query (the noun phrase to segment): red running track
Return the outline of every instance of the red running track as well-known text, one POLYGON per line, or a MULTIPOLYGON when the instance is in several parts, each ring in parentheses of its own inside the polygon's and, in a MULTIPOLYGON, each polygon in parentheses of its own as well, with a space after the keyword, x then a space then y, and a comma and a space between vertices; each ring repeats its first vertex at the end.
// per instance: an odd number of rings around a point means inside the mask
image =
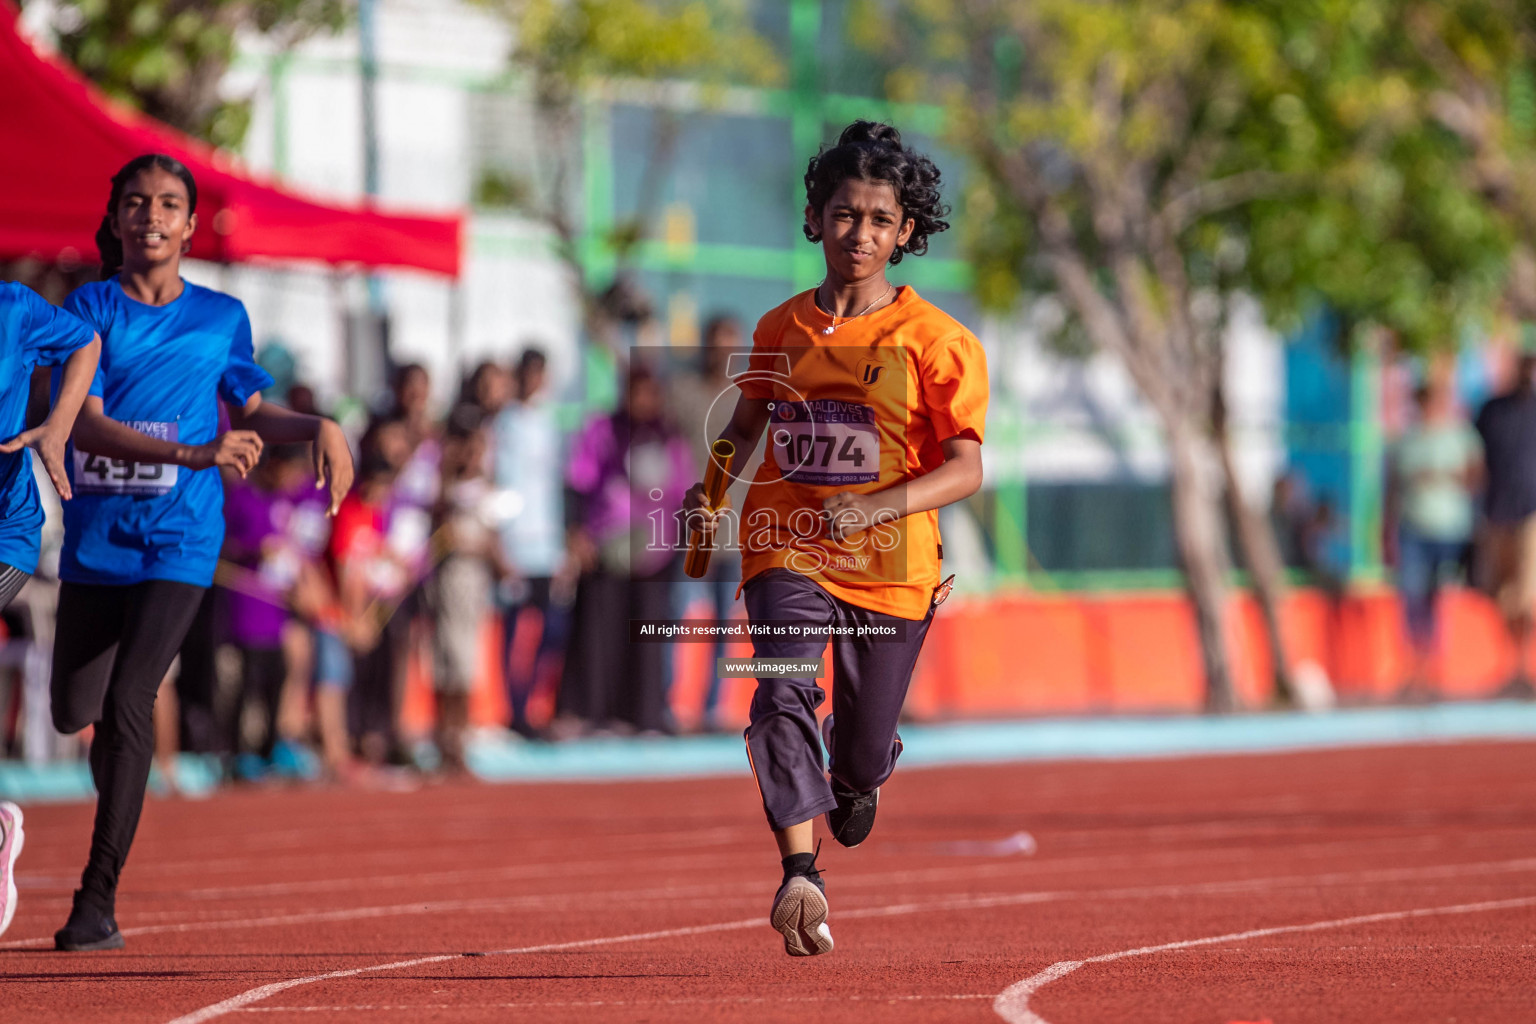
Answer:
POLYGON ((117 909, 126 952, 56 955, 47 936, 62 922, 89 835, 89 806, 32 806, 19 874, 23 902, 0 951, 0 1019, 18 1022, 321 1021, 998 1021, 1103 1024, 1107 1022, 1515 1022, 1536 1020, 1536 744, 1473 744, 1138 762, 995 765, 900 771, 885 790, 876 834, 859 850, 823 849, 837 951, 813 960, 789 960, 765 919, 779 870, 749 779, 522 786, 440 785, 402 794, 317 789, 229 792, 207 801, 151 801, 117 909), (1039 841, 1033 856, 990 845, 1025 830, 1039 841))

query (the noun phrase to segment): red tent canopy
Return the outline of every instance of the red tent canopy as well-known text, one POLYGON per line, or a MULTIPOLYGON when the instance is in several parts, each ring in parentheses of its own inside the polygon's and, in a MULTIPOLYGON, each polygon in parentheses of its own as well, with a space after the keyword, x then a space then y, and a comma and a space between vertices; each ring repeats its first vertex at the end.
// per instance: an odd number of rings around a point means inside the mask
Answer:
POLYGON ((8 0, 0 0, 0 165, 0 258, 38 257, 51 262, 72 256, 89 262, 95 258, 94 236, 103 215, 111 175, 128 160, 145 153, 164 152, 184 162, 198 183, 200 230, 194 235, 191 256, 221 262, 240 262, 255 258, 311 260, 368 267, 408 267, 456 277, 460 273, 462 216, 400 216, 371 209, 316 202, 255 178, 225 154, 108 99, 62 61, 35 51, 21 33, 18 9, 8 0))

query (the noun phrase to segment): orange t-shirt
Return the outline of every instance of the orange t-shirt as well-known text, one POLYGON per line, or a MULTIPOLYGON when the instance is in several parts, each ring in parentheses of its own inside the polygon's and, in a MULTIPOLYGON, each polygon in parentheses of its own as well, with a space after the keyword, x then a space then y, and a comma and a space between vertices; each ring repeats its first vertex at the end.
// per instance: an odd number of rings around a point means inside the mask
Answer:
POLYGON ((831 335, 823 332, 835 322, 816 305, 814 290, 801 293, 762 317, 755 331, 749 371, 735 378, 745 397, 770 401, 767 452, 745 500, 740 523, 744 581, 771 568, 785 567, 803 573, 849 604, 913 620, 925 618, 940 577, 938 519, 935 509, 905 517, 836 542, 825 536, 821 501, 839 492, 880 492, 931 471, 943 463, 942 441, 959 436, 982 441, 989 391, 984 350, 970 331, 905 285, 890 305, 867 315, 839 323, 831 335))

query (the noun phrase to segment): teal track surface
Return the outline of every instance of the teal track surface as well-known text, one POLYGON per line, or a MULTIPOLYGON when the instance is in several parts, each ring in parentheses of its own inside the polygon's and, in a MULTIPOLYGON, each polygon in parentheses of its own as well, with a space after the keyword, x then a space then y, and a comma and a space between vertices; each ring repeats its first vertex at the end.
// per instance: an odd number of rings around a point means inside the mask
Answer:
MULTIPOLYGON (((1347 709, 1323 713, 1263 713, 1223 716, 1107 717, 958 722, 904 726, 903 767, 1018 761, 1162 758, 1455 741, 1536 739, 1536 703, 1482 702, 1406 708, 1347 709)), ((559 743, 531 743, 508 736, 481 734, 471 745, 469 761, 476 774, 489 781, 601 780, 747 774, 749 770, 741 738, 735 734, 680 737, 594 737, 559 743)), ((82 761, 35 766, 0 761, 0 797, 21 802, 84 800, 93 796, 89 772, 82 761)), ((176 766, 178 786, 184 795, 199 796, 216 788, 219 767, 211 758, 183 756, 176 766)))

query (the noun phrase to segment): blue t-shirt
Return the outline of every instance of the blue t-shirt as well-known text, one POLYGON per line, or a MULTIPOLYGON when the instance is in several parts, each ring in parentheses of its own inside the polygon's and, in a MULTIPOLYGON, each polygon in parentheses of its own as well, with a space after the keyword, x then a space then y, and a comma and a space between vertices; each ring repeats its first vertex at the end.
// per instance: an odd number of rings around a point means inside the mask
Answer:
MULTIPOLYGON (((50 304, 24 285, 0 281, 0 440, 9 440, 24 431, 32 372, 36 366, 64 363, 70 355, 93 340, 93 331, 78 319, 50 304)), ((30 449, 0 455, 0 562, 27 572, 35 572, 39 554, 39 531, 45 519, 32 468, 30 449)))
MULTIPOLYGON (((102 397, 105 415, 158 438, 197 446, 215 438, 219 424, 218 399, 238 407, 274 381, 254 362, 249 319, 240 300, 184 281, 183 294, 164 306, 147 305, 127 297, 115 278, 82 286, 69 297, 64 307, 95 328, 103 340, 100 365, 91 393, 102 397)), ((223 488, 218 470, 123 462, 72 450, 69 467, 75 496, 66 506, 60 578, 72 583, 126 585, 154 579, 210 586, 223 539, 223 488)))

